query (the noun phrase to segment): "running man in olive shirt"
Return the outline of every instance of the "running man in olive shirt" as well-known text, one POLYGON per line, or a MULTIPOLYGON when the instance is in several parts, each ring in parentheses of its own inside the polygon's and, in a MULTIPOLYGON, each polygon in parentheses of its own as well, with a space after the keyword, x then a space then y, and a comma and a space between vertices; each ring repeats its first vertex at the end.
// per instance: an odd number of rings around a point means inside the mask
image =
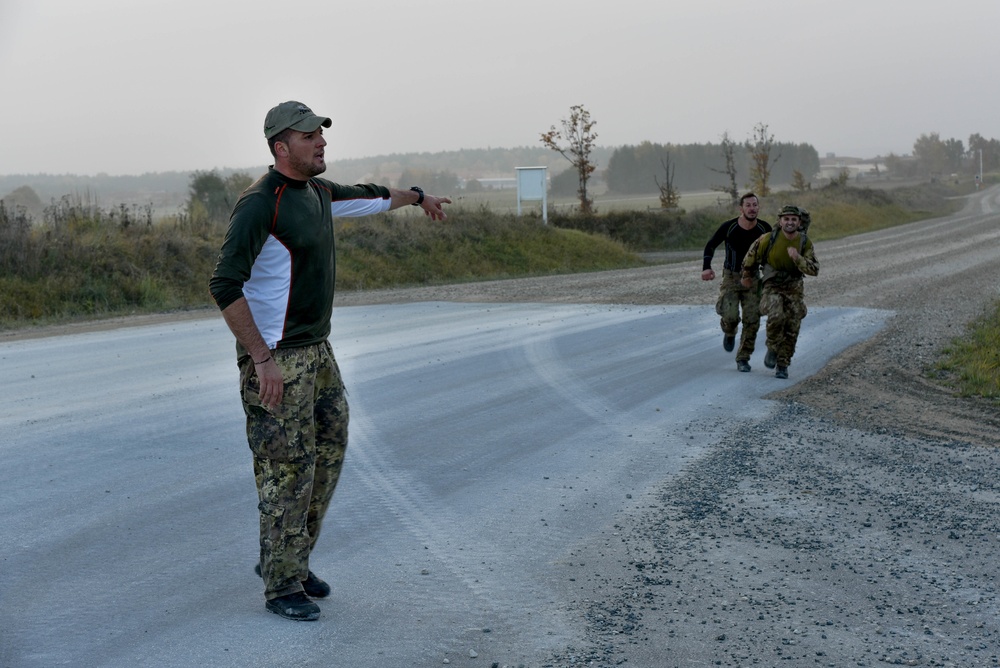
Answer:
POLYGON ((802 212, 798 207, 789 205, 779 211, 779 229, 762 236, 751 246, 744 260, 742 281, 745 288, 756 282, 758 271, 762 268, 762 290, 760 302, 760 313, 767 316, 766 334, 767 350, 764 363, 767 368, 776 368, 775 377, 784 379, 788 377, 788 368, 795 349, 802 319, 808 314, 804 298, 804 275, 818 276, 819 266, 812 243, 801 229, 802 212))
POLYGON ((725 241, 725 258, 723 268, 723 277, 716 306, 723 335, 723 347, 728 353, 733 350, 742 312, 742 330, 740 346, 736 354, 736 362, 739 372, 750 372, 749 360, 754 350, 760 321, 758 284, 754 281, 749 287, 741 285, 740 278, 743 260, 751 244, 763 234, 770 232, 772 228, 767 222, 758 219, 759 201, 754 193, 746 193, 740 199, 740 216, 722 223, 705 247, 701 279, 707 281, 714 280, 717 274, 710 266, 716 247, 725 241))
POLYGON ((264 133, 275 164, 242 194, 235 206, 210 285, 211 292, 236 340, 241 392, 259 499, 260 553, 256 569, 263 579, 266 609, 288 619, 310 621, 320 618, 320 609, 311 599, 328 596, 331 588, 309 569, 309 560, 340 474, 347 443, 348 407, 343 383, 328 339, 333 301, 336 263, 333 218, 371 215, 408 205, 419 206, 433 221, 447 218, 441 206, 451 199, 424 194, 419 187, 403 190, 374 185, 343 186, 317 177, 326 170, 323 129, 331 127, 331 119, 315 115, 306 105, 291 100, 275 106, 265 116, 264 133))

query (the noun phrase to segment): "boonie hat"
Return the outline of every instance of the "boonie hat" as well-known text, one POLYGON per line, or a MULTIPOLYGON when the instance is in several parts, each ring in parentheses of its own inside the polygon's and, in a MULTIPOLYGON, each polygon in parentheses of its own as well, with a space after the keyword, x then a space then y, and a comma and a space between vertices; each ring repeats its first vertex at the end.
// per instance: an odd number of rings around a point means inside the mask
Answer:
POLYGON ((786 205, 781 208, 778 214, 779 218, 783 216, 794 216, 801 217, 801 213, 800 209, 796 206, 790 205, 786 205))
POLYGON ((270 139, 279 133, 289 128, 302 132, 313 132, 321 126, 329 128, 332 124, 332 119, 315 115, 309 107, 297 101, 286 101, 270 109, 266 116, 264 124, 264 134, 266 139, 270 139))

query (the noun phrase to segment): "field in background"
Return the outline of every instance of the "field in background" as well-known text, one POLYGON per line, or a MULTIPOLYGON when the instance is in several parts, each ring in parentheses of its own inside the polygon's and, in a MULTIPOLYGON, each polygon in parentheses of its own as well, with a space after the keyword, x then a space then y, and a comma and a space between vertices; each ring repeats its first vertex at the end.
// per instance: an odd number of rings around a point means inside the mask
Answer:
MULTIPOLYGON (((498 213, 517 213, 517 193, 516 188, 501 189, 497 189, 471 193, 460 191, 452 197, 456 204, 472 208, 484 206, 498 213)), ((604 188, 596 188, 590 193, 594 201, 595 208, 598 214, 614 211, 630 211, 661 210, 659 199, 657 195, 633 196, 624 196, 607 193, 604 188)), ((689 210, 710 207, 725 202, 727 198, 723 193, 707 191, 692 193, 682 193, 680 207, 689 210)), ((549 194, 548 203, 550 210, 555 210, 565 213, 571 213, 579 207, 579 200, 575 197, 554 197, 549 194)), ((541 201, 524 201, 522 205, 522 213, 541 212, 541 201)))

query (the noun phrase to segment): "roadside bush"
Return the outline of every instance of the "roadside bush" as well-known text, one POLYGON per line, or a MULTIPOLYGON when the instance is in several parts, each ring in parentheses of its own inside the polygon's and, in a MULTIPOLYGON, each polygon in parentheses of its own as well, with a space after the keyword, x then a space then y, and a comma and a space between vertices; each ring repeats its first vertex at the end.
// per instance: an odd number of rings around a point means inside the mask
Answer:
POLYGON ((0 275, 8 275, 14 273, 16 269, 29 263, 34 254, 31 233, 31 219, 24 208, 16 207, 12 210, 7 207, 4 202, 0 199, 0 275))
POLYGON ((681 210, 616 211, 586 216, 555 212, 551 213, 549 220, 553 226, 603 236, 621 243, 633 251, 659 251, 689 249, 703 246, 714 230, 722 221, 736 215, 717 207, 686 212, 681 210))
POLYGON ((220 239, 206 240, 181 233, 176 226, 155 224, 139 210, 123 207, 107 210, 65 198, 46 209, 46 220, 35 227, 11 222, 10 217, 0 212, 0 315, 0 327, 135 312, 146 312, 204 305, 208 304, 207 277, 214 266, 220 239))

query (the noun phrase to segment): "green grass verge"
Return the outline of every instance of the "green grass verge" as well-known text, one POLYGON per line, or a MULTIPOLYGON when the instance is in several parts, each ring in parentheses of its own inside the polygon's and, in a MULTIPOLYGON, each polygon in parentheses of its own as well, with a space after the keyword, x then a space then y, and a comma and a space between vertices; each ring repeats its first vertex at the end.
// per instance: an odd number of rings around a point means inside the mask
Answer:
POLYGON ((635 267, 645 264, 621 243, 612 239, 544 225, 537 218, 495 214, 486 210, 470 211, 455 208, 446 221, 433 222, 423 218, 385 214, 368 220, 339 222, 337 229, 338 256, 337 289, 355 290, 529 276, 635 267))
POLYGON ((996 302, 992 311, 969 325, 962 337, 956 339, 944 350, 941 358, 935 366, 941 380, 954 389, 960 396, 969 397, 973 396, 987 398, 1000 404, 1000 302, 996 302))

